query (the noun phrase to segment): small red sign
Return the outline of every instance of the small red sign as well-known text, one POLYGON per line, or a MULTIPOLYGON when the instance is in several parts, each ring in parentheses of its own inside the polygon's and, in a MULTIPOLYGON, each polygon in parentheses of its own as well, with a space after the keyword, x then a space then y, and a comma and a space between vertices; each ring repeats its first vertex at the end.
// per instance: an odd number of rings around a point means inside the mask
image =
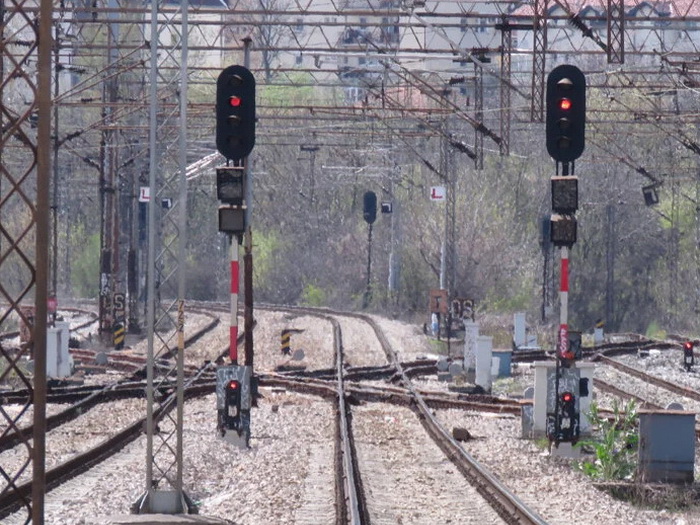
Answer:
POLYGON ((57 299, 55 296, 49 296, 47 300, 47 305, 48 313, 53 314, 57 312, 57 308, 58 304, 57 299))

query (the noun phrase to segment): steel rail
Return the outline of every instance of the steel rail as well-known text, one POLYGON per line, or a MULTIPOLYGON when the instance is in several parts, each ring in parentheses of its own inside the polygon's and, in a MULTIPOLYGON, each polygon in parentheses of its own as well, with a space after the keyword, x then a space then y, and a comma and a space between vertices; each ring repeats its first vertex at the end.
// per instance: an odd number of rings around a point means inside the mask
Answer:
POLYGON ((459 445, 438 422, 420 393, 414 387, 402 367, 392 346, 375 320, 370 315, 352 312, 343 312, 327 309, 304 307, 267 307, 266 308, 298 312, 303 311, 321 316, 331 315, 359 319, 364 321, 372 328, 384 351, 388 360, 396 369, 406 389, 410 392, 413 399, 411 404, 428 433, 463 475, 492 506, 497 513, 509 524, 518 525, 546 525, 546 521, 526 505, 489 471, 459 445))
POLYGON ((344 359, 342 340, 342 333, 339 322, 335 319, 329 317, 328 320, 332 322, 337 375, 337 408, 340 425, 340 456, 342 464, 343 490, 345 517, 344 523, 355 525, 364 524, 360 498, 361 489, 358 489, 359 477, 355 476, 357 460, 353 444, 351 440, 352 432, 350 425, 349 413, 350 409, 346 401, 346 395, 343 375, 344 359))
MULTIPOLYGON (((657 410, 662 410, 665 408, 660 405, 649 401, 635 394, 627 392, 611 384, 596 378, 595 383, 595 387, 612 395, 622 398, 622 399, 633 400, 639 403, 642 408, 657 410)), ((700 442, 700 425, 696 424, 695 427, 695 432, 696 440, 700 442)), ((606 411, 608 419, 613 419, 615 416, 610 414, 606 411)))
MULTIPOLYGON (((338 525, 345 524, 360 525, 369 523, 369 517, 367 511, 352 434, 350 413, 350 408, 346 401, 347 394, 344 382, 344 361, 342 339, 342 332, 339 321, 334 316, 334 311, 303 307, 263 305, 257 308, 268 310, 291 312, 307 312, 331 323, 333 330, 333 341, 336 373, 334 395, 337 405, 337 440, 338 446, 336 450, 336 490, 343 489, 336 493, 337 508, 336 521, 338 525)), ((307 386, 316 381, 315 391, 327 397, 331 391, 329 381, 324 384, 318 380, 310 380, 306 378, 307 386)), ((261 380, 260 384, 266 384, 261 380)))
MULTIPOLYGON (((73 312, 77 313, 81 315, 86 315, 93 316, 94 319, 88 320, 73 327, 68 328, 70 332, 72 332, 84 329, 93 324, 98 320, 97 315, 93 312, 76 308, 61 308, 60 311, 63 312, 73 312)), ((16 337, 19 335, 19 331, 12 331, 0 333, 0 339, 6 339, 16 337)))
MULTIPOLYGON (((142 367, 135 367, 132 376, 107 385, 95 387, 92 392, 88 391, 81 395, 80 386, 72 393, 65 393, 64 396, 81 396, 79 400, 60 412, 46 418, 45 423, 47 432, 78 417, 90 409, 103 402, 129 397, 134 397, 139 394, 143 395, 144 390, 133 386, 132 377, 138 375, 140 369, 145 371, 146 361, 142 360, 142 367)), ((13 447, 25 440, 33 434, 34 425, 32 424, 24 427, 18 428, 7 427, 0 435, 0 452, 13 447)), ((185 345, 189 346, 216 327, 220 320, 207 312, 201 312, 211 316, 210 322, 196 331, 185 341, 185 345)), ((14 400, 27 400, 28 391, 15 391, 1 394, 0 398, 5 404, 14 400)), ((201 368, 192 375, 198 378, 201 374, 201 368)))
POLYGON ((620 362, 604 355, 599 355, 593 360, 606 364, 623 372, 638 378, 646 382, 665 389, 685 397, 696 401, 700 401, 700 392, 694 389, 682 386, 649 374, 638 369, 620 362))
POLYGON ((420 394, 412 385, 410 379, 406 376, 394 350, 383 332, 374 319, 367 315, 361 314, 352 314, 357 317, 362 318, 372 327, 389 359, 396 367, 403 379, 403 383, 415 398, 414 408, 419 414, 421 421, 428 432, 447 456, 485 499, 491 503, 495 511, 508 523, 515 524, 546 525, 546 521, 526 505, 489 471, 459 445, 448 433, 437 420, 420 394))
MULTIPOLYGON (((47 492, 64 482, 73 478, 112 456, 144 433, 146 416, 126 427, 91 449, 70 459, 46 472, 46 478, 45 491, 47 492)), ((0 494, 0 521, 21 507, 23 501, 31 497, 32 481, 14 487, 12 491, 7 491, 0 494)), ((191 377, 185 385, 185 398, 189 399, 209 394, 215 391, 216 382, 200 382, 206 373, 210 372, 216 365, 212 361, 201 366, 198 373, 191 377)), ((160 422, 169 411, 175 408, 176 391, 172 391, 154 411, 153 418, 154 422, 160 422)), ((240 333, 238 339, 241 343, 246 334, 240 333)), ((222 356, 227 354, 228 347, 221 352, 222 356)))

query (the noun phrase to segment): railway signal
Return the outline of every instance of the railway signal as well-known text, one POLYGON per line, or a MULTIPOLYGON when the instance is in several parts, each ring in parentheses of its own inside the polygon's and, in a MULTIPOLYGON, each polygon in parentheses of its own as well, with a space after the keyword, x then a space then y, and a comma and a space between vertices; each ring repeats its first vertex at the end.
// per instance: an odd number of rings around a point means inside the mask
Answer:
POLYGON ((564 442, 571 442, 575 443, 578 439, 579 435, 579 414, 576 405, 576 396, 571 391, 565 391, 560 394, 559 403, 559 412, 558 416, 559 424, 557 441, 564 442))
POLYGON ((252 73, 245 67, 238 65, 234 65, 226 68, 221 72, 217 80, 216 107, 216 143, 218 151, 229 160, 238 161, 243 159, 249 155, 255 145, 255 126, 256 122, 255 97, 255 79, 252 73))
POLYGON ((687 341, 683 344, 684 358, 684 366, 686 369, 686 371, 691 371, 691 369, 694 364, 694 343, 691 341, 687 341))
POLYGON ((241 404, 241 385, 237 378, 229 381, 226 386, 225 403, 226 428, 238 430, 240 426, 241 404))
POLYGON ((565 163, 572 162, 580 157, 585 147, 586 82, 585 77, 579 69, 572 65, 561 65, 552 70, 547 79, 546 100, 546 143, 548 152, 555 161, 565 163))
POLYGON ((363 217, 365 221, 369 224, 373 224, 376 219, 377 207, 377 197, 375 193, 371 191, 367 191, 364 195, 363 202, 363 217))
MULTIPOLYGON (((576 358, 580 356, 580 334, 569 332, 568 319, 569 270, 569 249, 577 242, 577 222, 575 214, 578 208, 578 179, 574 175, 574 161, 580 157, 585 148, 586 80, 581 70, 572 65, 561 65, 552 70, 547 79, 546 98, 546 145, 548 153, 556 162, 556 175, 551 180, 552 213, 548 227, 551 243, 560 248, 561 260, 560 283, 560 314, 557 344, 557 363, 556 374, 576 374, 580 372, 575 365, 576 358), (559 177, 559 163, 563 167, 559 177)), ((550 399, 556 400, 548 415, 548 434, 557 444, 562 441, 575 442, 579 434, 579 417, 575 390, 570 386, 562 386, 557 380, 554 394, 550 399)))
POLYGON ((252 368, 248 366, 231 365, 218 367, 216 371, 217 379, 216 391, 217 395, 217 414, 218 418, 217 427, 220 436, 226 440, 243 448, 247 448, 250 435, 250 411, 252 404, 252 368))

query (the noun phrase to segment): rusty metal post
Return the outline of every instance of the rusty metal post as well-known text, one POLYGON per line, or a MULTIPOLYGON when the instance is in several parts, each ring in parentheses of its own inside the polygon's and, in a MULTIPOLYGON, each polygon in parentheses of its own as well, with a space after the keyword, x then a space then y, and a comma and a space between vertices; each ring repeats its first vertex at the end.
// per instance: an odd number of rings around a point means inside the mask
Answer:
MULTIPOLYGON (((251 226, 253 195, 253 182, 249 158, 246 158, 244 163, 245 177, 244 175, 245 185, 246 219, 245 221, 246 229, 243 240, 244 248, 244 255, 243 259, 244 269, 244 347, 245 365, 251 367, 251 371, 254 372, 253 333, 253 268, 252 245, 252 231, 251 226)), ((250 38, 244 38, 245 50, 244 61, 245 67, 250 67, 250 46, 252 42, 250 38)), ((253 403, 255 406, 256 401, 254 396, 253 403)))
POLYGON ((34 408, 32 502, 32 520, 35 525, 44 525, 44 498, 46 486, 45 471, 46 397, 46 346, 49 252, 49 199, 51 154, 51 64, 52 36, 51 32, 53 4, 51 0, 41 0, 38 39, 38 87, 36 97, 38 106, 37 157, 36 258, 35 263, 36 273, 35 296, 36 315, 33 329, 34 341, 34 408))

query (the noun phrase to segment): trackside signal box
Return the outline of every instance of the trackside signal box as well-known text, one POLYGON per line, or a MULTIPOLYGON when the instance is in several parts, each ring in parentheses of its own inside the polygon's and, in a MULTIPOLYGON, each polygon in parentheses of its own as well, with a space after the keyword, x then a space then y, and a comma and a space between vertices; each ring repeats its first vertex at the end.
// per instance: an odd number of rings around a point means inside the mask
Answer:
POLYGON ((252 404, 252 368, 248 366, 229 365, 218 367, 216 371, 217 381, 216 385, 217 405, 217 430, 222 438, 242 448, 247 448, 250 436, 250 411, 252 404))
POLYGON ((556 361, 535 361, 535 387, 532 418, 532 438, 547 438, 556 443, 567 442, 575 443, 580 437, 590 435, 591 431, 591 424, 588 415, 592 400, 595 363, 575 361, 570 368, 559 367, 556 361), (571 396, 565 395, 568 391, 571 396))

